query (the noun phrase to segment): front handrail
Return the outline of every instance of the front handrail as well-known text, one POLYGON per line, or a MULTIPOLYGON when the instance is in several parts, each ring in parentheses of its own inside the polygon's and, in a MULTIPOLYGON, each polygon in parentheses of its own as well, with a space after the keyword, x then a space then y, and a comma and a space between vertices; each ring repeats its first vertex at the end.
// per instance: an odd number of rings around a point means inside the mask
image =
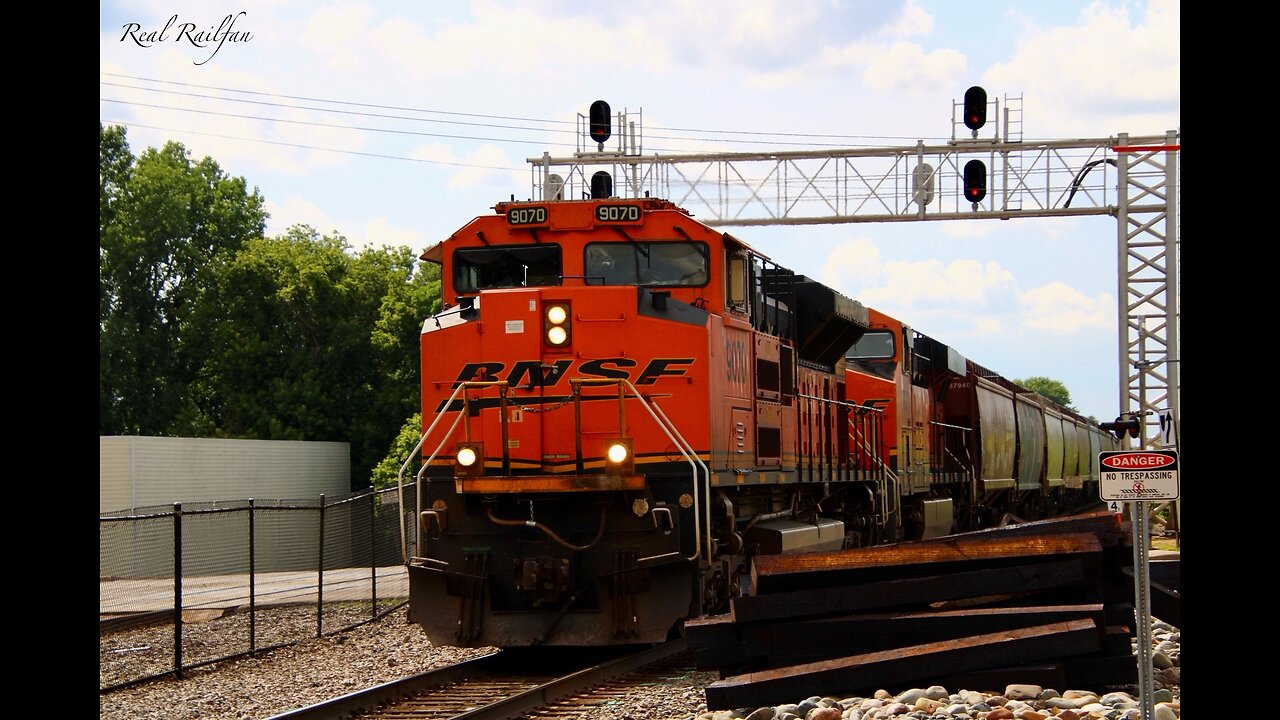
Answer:
MULTIPOLYGON (((502 385, 505 389, 506 381, 492 381, 490 382, 465 382, 458 384, 451 396, 442 406, 443 410, 437 414, 401 466, 397 476, 397 498, 401 509, 399 525, 401 541, 402 561, 407 565, 409 561, 407 538, 404 525, 404 512, 403 481, 404 473, 415 457, 419 455, 424 443, 459 395, 469 388, 502 385)), ((457 415, 449 430, 423 465, 416 477, 415 512, 420 511, 421 481, 423 473, 435 458, 447 439, 452 436, 466 412, 457 415)), ((419 548, 421 539, 419 534, 419 548)))
MULTIPOLYGON (((710 471, 676 426, 655 401, 642 395, 627 378, 570 378, 570 383, 576 386, 608 385, 617 384, 619 388, 619 405, 625 399, 624 388, 639 400, 656 424, 677 448, 685 460, 690 464, 693 483, 694 534, 695 546, 692 554, 684 557, 687 561, 696 561, 703 556, 702 547, 705 539, 708 559, 711 551, 709 504, 706 510, 705 537, 698 484, 700 467, 703 490, 710 496, 710 471)), ((405 507, 403 493, 404 475, 415 456, 419 455, 426 440, 461 393, 474 388, 497 387, 505 400, 506 381, 468 381, 460 383, 438 413, 402 465, 397 475, 398 498, 401 508, 405 507)), ((414 511, 421 511, 421 487, 426 471, 467 413, 464 407, 468 404, 464 393, 463 410, 456 415, 453 423, 415 476, 417 490, 414 511)), ((400 524, 402 559, 408 565, 409 555, 402 511, 400 524)), ((505 436, 507 417, 503 412, 500 419, 505 436)), ((621 406, 619 424, 624 422, 621 406)))
MULTIPOLYGON (((866 454, 871 459, 877 464, 887 482, 877 484, 877 489, 881 497, 881 504, 880 522, 881 526, 887 528, 891 512, 901 512, 901 500, 898 490, 898 479, 895 473, 885 464, 880 456, 862 435, 851 416, 849 422, 851 430, 849 436, 866 454), (889 507, 891 498, 893 502, 893 511, 889 507)), ((880 411, 876 408, 866 407, 865 409, 880 411)))

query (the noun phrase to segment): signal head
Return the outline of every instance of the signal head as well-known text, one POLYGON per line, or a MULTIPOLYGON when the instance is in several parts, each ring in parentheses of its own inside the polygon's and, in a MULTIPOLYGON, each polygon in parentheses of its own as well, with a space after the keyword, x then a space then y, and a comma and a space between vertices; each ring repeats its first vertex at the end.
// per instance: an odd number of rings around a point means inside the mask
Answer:
POLYGON ((987 93, 981 86, 972 86, 966 92, 964 98, 964 124, 970 129, 976 131, 986 123, 987 101, 987 93))
POLYGON ((597 100, 590 105, 589 118, 589 135, 594 142, 601 143, 607 141, 611 135, 611 112, 609 104, 602 100, 597 100))
POLYGON ((969 202, 976 203, 980 202, 985 198, 987 182, 987 171, 984 163, 979 160, 970 160, 964 167, 963 176, 964 196, 969 202))

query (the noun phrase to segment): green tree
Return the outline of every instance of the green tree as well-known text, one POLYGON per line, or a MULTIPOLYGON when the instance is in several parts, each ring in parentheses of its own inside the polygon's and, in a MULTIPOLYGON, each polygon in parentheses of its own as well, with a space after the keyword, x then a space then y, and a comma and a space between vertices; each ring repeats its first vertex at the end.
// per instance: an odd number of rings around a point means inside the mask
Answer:
POLYGON ((276 237, 262 236, 266 215, 258 190, 249 191, 243 179, 227 177, 210 157, 195 163, 177 142, 133 156, 122 128, 100 126, 100 430, 102 434, 178 435, 350 442, 353 488, 364 487, 406 417, 419 410, 419 336, 422 320, 440 308, 439 266, 419 262, 408 247, 353 250, 343 236, 321 236, 311 227, 297 226, 276 237))
MULTIPOLYGON (((399 433, 393 441, 387 454, 374 468, 371 475, 373 488, 382 489, 396 486, 400 470, 420 439, 422 431, 420 411, 409 417, 402 426, 399 433)), ((405 478, 406 482, 412 480, 421 466, 421 460, 415 456, 406 469, 405 478)))
POLYGON ((439 303, 438 283, 415 278, 416 261, 408 248, 367 249, 355 254, 342 235, 321 236, 309 226, 295 226, 281 236, 250 240, 221 272, 217 292, 222 302, 206 306, 217 352, 207 358, 198 403, 222 433, 233 437, 346 441, 351 443, 353 487, 363 487, 405 417, 417 409, 419 392, 417 378, 419 328, 423 318, 439 303))
POLYGON ((230 260, 246 241, 262 234, 267 213, 258 190, 249 191, 243 178, 228 177, 211 157, 195 162, 181 144, 170 142, 160 149, 149 148, 135 159, 129 149, 123 128, 100 126, 100 433, 105 434, 174 435, 209 427, 191 401, 190 389, 208 352, 209 328, 196 324, 199 308, 205 303, 218 268, 230 260))
POLYGON ((1043 376, 1033 376, 1025 379, 1014 379, 1014 383, 1039 394, 1069 409, 1077 411, 1071 404, 1072 402, 1069 390, 1062 382, 1043 376))

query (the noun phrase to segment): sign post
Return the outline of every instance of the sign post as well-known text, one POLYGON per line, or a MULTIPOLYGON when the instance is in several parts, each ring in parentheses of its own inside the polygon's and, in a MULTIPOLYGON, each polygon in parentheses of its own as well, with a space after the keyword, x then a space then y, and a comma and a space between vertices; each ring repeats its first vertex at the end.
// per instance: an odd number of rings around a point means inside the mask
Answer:
POLYGON ((1132 524, 1134 559, 1135 593, 1139 674, 1139 690, 1142 720, 1153 720, 1153 689, 1150 596, 1149 542, 1147 536, 1149 503, 1179 499, 1177 452, 1173 450, 1134 450, 1130 451, 1101 451, 1098 460, 1100 497, 1105 502, 1132 502, 1135 510, 1132 524))

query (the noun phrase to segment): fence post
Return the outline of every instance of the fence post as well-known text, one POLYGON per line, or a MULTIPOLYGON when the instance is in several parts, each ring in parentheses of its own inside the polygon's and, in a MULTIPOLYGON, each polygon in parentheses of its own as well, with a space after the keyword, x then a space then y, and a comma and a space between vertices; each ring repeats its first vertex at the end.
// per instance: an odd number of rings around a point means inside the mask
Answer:
POLYGON ((322 637, 323 578, 324 574, 323 566, 324 560, 324 538, 325 494, 320 494, 319 519, 318 581, 317 620, 317 638, 322 637))
POLYGON ((370 498, 370 533, 371 549, 370 553, 371 565, 371 619, 376 619, 377 615, 376 573, 377 567, 376 534, 375 530, 376 518, 376 491, 371 487, 369 496, 370 498))
POLYGON ((255 590, 256 586, 255 565, 255 502, 253 498, 248 498, 248 505, 249 575, 249 589, 250 619, 249 628, 251 653, 256 651, 256 603, 255 590))
POLYGON ((181 527, 181 503, 174 503, 174 623, 174 651, 175 677, 182 680, 182 550, 181 527))

